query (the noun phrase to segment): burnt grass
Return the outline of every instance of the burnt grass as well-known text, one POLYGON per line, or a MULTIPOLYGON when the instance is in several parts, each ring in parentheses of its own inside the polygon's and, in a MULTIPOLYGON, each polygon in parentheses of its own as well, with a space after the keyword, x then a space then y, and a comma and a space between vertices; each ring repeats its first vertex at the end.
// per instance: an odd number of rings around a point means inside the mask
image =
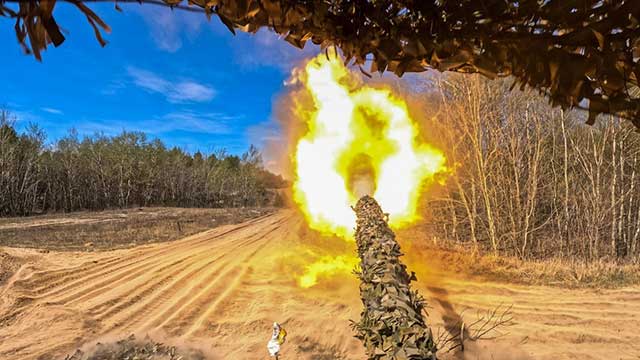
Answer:
POLYGON ((63 214, 42 215, 18 218, 0 218, 0 246, 28 248, 62 251, 90 251, 128 248, 141 245, 175 240, 222 225, 239 223, 274 212, 276 208, 229 208, 213 209, 191 208, 139 208, 93 212, 79 212, 63 214))

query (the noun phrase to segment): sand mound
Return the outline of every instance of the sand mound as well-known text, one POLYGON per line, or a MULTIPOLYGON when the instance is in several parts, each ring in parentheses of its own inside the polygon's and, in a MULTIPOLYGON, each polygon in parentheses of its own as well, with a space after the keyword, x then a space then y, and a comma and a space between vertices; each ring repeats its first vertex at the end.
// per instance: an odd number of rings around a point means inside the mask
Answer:
POLYGON ((98 342, 93 348, 83 351, 79 349, 72 355, 67 355, 64 360, 127 360, 131 359, 140 360, 203 360, 207 358, 200 351, 184 349, 179 349, 174 346, 170 346, 154 341, 147 337, 143 340, 137 340, 133 334, 127 338, 120 340, 114 343, 103 344, 98 342))
POLYGON ((22 259, 11 255, 0 249, 0 286, 3 286, 7 281, 20 267, 24 262, 22 259))

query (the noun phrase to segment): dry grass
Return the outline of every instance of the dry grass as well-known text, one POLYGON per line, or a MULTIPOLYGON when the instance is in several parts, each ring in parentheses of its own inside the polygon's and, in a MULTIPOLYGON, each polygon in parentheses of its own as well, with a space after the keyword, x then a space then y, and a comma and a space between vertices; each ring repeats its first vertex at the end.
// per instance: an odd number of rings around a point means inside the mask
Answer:
POLYGON ((0 219, 0 246, 36 248, 40 249, 70 251, 84 250, 89 251, 132 247, 137 245, 176 240, 220 225, 241 222, 272 212, 274 208, 239 208, 217 209, 171 208, 138 208, 134 209, 112 210, 96 212, 83 212, 47 215, 18 218, 8 218, 0 219))
POLYGON ((640 283, 640 264, 610 262, 603 260, 587 262, 556 258, 541 260, 523 260, 512 257, 507 257, 484 254, 455 245, 445 247, 441 246, 427 250, 436 257, 439 263, 446 264, 446 269, 482 279, 537 285, 544 285, 570 287, 614 288, 640 283))
POLYGON ((631 285, 640 284, 640 263, 636 262, 621 263, 616 261, 598 260, 587 262, 563 258, 555 258, 534 260, 530 259, 524 260, 507 256, 497 256, 457 244, 434 238, 420 227, 414 227, 397 232, 402 249, 405 253, 409 268, 427 265, 431 268, 441 271, 459 274, 478 280, 497 281, 533 285, 542 285, 566 287, 613 288, 631 285))

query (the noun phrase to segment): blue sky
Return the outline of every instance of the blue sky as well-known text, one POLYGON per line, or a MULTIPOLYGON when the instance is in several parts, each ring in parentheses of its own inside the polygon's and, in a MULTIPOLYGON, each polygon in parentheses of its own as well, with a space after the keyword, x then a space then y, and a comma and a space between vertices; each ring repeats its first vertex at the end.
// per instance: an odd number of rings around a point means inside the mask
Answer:
POLYGON ((112 3, 90 5, 112 28, 111 34, 105 34, 108 45, 102 48, 96 40, 92 29, 80 12, 68 4, 57 5, 55 15, 68 40, 59 48, 50 47, 44 52, 42 63, 23 53, 16 40, 12 20, 0 17, 0 41, 6 45, 0 56, 0 68, 5 69, 0 87, 0 104, 16 114, 19 127, 34 122, 46 131, 49 140, 55 140, 74 127, 81 135, 101 132, 111 135, 127 130, 143 131, 162 140, 170 146, 178 146, 190 151, 201 150, 208 151, 224 148, 233 153, 241 153, 252 143, 258 144, 263 136, 273 136, 275 122, 271 119, 273 101, 283 90, 283 83, 293 66, 317 51, 313 46, 302 51, 277 38, 275 34, 263 30, 256 35, 240 33, 234 37, 215 16, 208 22, 204 14, 195 14, 151 5, 121 4, 123 13, 115 11, 112 3))

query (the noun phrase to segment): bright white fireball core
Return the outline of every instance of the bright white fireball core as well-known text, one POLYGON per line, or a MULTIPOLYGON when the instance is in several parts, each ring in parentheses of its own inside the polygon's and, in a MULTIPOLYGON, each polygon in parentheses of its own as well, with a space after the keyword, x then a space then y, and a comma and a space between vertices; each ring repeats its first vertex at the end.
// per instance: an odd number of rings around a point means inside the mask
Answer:
POLYGON ((416 207, 422 184, 436 173, 445 169, 443 153, 428 145, 416 143, 417 130, 403 101, 393 96, 390 91, 363 86, 352 90, 346 84, 350 82, 350 74, 339 59, 328 60, 322 55, 307 64, 303 80, 314 101, 315 109, 299 109, 298 114, 304 117, 309 130, 298 142, 295 155, 296 175, 294 186, 294 198, 304 212, 311 227, 321 231, 334 233, 350 239, 355 225, 355 215, 350 206, 356 202, 364 187, 356 185, 362 171, 373 182, 374 196, 384 210, 390 214, 390 225, 396 227, 416 220, 416 207))

